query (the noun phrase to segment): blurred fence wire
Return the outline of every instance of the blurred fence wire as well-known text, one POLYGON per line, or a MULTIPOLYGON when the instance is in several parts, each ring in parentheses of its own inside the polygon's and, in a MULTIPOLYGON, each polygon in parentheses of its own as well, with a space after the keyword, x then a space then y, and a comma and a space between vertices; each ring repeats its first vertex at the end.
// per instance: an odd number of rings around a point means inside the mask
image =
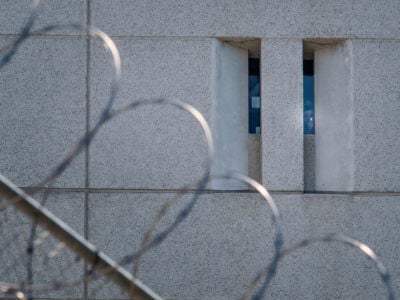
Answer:
POLYGON ((128 254, 117 264, 61 221, 59 217, 49 212, 45 207, 50 193, 46 190, 35 196, 41 198, 40 204, 24 192, 20 190, 5 178, 0 175, 0 261, 1 265, 0 276, 0 297, 5 298, 31 299, 42 297, 58 297, 59 290, 63 290, 63 297, 78 297, 86 281, 98 281, 89 298, 96 298, 96 294, 102 289, 107 289, 110 284, 118 284, 128 297, 140 299, 157 299, 161 298, 136 279, 141 257, 149 250, 158 246, 189 216, 208 183, 215 179, 235 179, 247 184, 260 194, 270 209, 274 228, 274 248, 272 260, 261 269, 239 299, 262 299, 283 258, 297 250, 320 242, 345 244, 354 247, 373 261, 387 290, 387 299, 395 299, 389 273, 378 256, 366 245, 356 240, 341 234, 335 234, 307 239, 289 248, 284 248, 284 237, 282 231, 280 213, 271 195, 261 184, 244 175, 229 172, 225 174, 210 174, 214 150, 212 133, 206 121, 199 111, 192 106, 183 102, 160 99, 145 99, 134 102, 120 109, 113 109, 121 77, 121 60, 118 49, 111 38, 99 29, 76 24, 58 25, 51 25, 32 31, 37 18, 39 1, 35 0, 32 4, 32 11, 19 36, 10 44, 0 50, 0 70, 12 62, 21 45, 33 35, 41 34, 62 28, 68 28, 86 32, 91 36, 101 39, 112 58, 114 73, 108 100, 93 128, 83 135, 65 158, 42 180, 33 186, 43 186, 52 187, 61 174, 67 169, 78 154, 90 146, 91 142, 103 125, 114 120, 121 115, 145 105, 171 105, 193 117, 201 125, 208 149, 207 162, 203 174, 198 181, 184 187, 164 203, 143 235, 139 248, 133 251, 128 249, 128 254), (181 198, 189 188, 195 191, 187 203, 178 213, 173 220, 163 231, 155 233, 158 225, 172 205, 181 198), (134 266, 130 272, 123 268, 129 264, 134 266), (84 262, 89 265, 86 269, 84 262))

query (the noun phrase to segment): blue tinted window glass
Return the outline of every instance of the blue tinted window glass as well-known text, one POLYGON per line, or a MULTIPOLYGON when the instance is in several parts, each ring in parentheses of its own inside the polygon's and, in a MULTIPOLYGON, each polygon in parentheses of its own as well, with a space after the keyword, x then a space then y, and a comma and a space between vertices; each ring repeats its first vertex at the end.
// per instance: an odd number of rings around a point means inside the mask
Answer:
POLYGON ((303 78, 303 118, 304 134, 315 134, 315 129, 314 106, 314 82, 313 61, 304 61, 303 64, 304 75, 303 78))
MULTIPOLYGON (((249 59, 249 75, 248 86, 249 90, 248 97, 249 119, 249 133, 253 134, 260 133, 260 105, 261 107, 260 99, 260 84, 259 59, 249 59)), ((303 60, 303 67, 303 122, 304 134, 315 134, 314 100, 314 79, 313 60, 303 60)))
POLYGON ((249 61, 249 68, 248 89, 249 89, 248 93, 249 123, 249 133, 252 134, 260 133, 260 108, 261 104, 260 91, 260 86, 259 63, 259 59, 255 59, 251 58, 249 61))

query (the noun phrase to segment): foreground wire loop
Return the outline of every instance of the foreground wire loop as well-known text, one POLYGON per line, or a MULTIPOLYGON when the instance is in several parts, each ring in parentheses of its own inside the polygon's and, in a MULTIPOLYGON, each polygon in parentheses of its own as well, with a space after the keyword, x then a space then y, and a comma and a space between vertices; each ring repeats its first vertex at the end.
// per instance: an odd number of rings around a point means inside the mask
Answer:
MULTIPOLYGON (((43 33, 62 28, 70 28, 78 30, 85 30, 86 28, 88 34, 100 38, 111 54, 113 61, 114 72, 113 81, 110 90, 110 96, 108 101, 103 110, 99 119, 92 130, 86 133, 75 147, 70 152, 62 162, 43 180, 36 186, 43 186, 47 184, 50 188, 55 181, 67 168, 82 150, 90 144, 91 139, 92 139, 109 116, 110 112, 115 101, 121 76, 121 61, 118 49, 112 39, 106 34, 97 28, 82 26, 78 24, 71 24, 69 25, 54 25, 45 27, 37 31, 36 33, 43 33)), ((16 53, 22 42, 32 35, 30 31, 37 16, 37 9, 40 1, 34 1, 33 5, 33 9, 27 23, 24 27, 18 39, 7 48, 7 52, 0 61, 0 69, 8 63, 16 53)), ((33 275, 32 267, 34 250, 32 250, 28 256, 27 273, 27 282, 28 286, 32 285, 33 275)), ((36 234, 36 223, 33 222, 29 239, 28 240, 28 249, 34 249, 33 241, 36 234)), ((47 190, 43 197, 42 204, 44 205, 48 198, 49 193, 47 190)), ((14 201, 20 201, 17 197, 14 201)), ((32 298, 30 294, 28 294, 28 298, 32 298)))
MULTIPOLYGON (((248 185, 255 189, 266 201, 272 213, 273 225, 275 229, 274 247, 275 247, 273 262, 276 260, 279 255, 283 242, 283 235, 281 227, 281 217, 278 209, 272 197, 267 190, 261 184, 247 176, 234 172, 230 172, 222 175, 211 175, 208 181, 211 181, 217 179, 223 179, 227 180, 231 179, 235 179, 248 185)), ((138 270, 139 261, 144 252, 150 249, 150 245, 159 239, 157 235, 152 241, 148 242, 150 236, 155 230, 157 225, 166 213, 168 208, 172 206, 185 192, 181 192, 174 197, 168 200, 159 211, 159 212, 148 227, 139 246, 139 250, 132 255, 124 258, 123 263, 126 264, 132 260, 134 261, 133 274, 135 276, 138 270)), ((202 192, 201 190, 197 190, 193 198, 197 200, 202 192)), ((181 215, 181 213, 176 217, 177 221, 181 215)), ((271 276, 273 276, 276 270, 273 270, 271 276)), ((190 206, 192 202, 190 202, 188 206, 190 206)))
MULTIPOLYGON (((387 269, 384 265, 382 261, 370 247, 363 243, 357 240, 340 233, 333 233, 324 236, 305 239, 293 246, 287 249, 282 250, 277 260, 279 261, 290 254, 302 248, 305 248, 311 245, 322 242, 338 242, 355 248, 359 250, 375 263, 375 265, 386 288, 388 296, 388 299, 393 300, 395 296, 390 277, 390 275, 387 269)), ((250 285, 240 298, 240 300, 248 299, 259 282, 269 271, 273 267, 270 263, 267 267, 258 272, 256 276, 253 279, 250 285)), ((261 299, 267 287, 264 283, 257 293, 251 299, 261 299)))

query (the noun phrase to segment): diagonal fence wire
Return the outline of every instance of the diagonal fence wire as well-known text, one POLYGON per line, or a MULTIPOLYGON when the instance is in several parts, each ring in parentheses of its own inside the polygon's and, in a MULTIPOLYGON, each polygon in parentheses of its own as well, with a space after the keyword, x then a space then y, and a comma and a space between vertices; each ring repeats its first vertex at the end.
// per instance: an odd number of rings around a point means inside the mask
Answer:
MULTIPOLYGON (((40 246, 48 237, 53 236, 62 241, 63 245, 59 243, 49 251, 45 261, 57 255, 62 248, 66 245, 73 251, 95 268, 128 292, 132 290, 131 286, 135 285, 135 293, 129 294, 139 299, 160 299, 160 297, 124 270, 107 256, 83 238, 63 222, 37 202, 2 176, 0 176, 0 195, 4 198, 14 202, 15 208, 27 215, 41 226, 45 230, 36 237, 33 243, 36 246, 40 246), (16 197, 20 201, 14 201, 16 197)), ((70 285, 74 285, 84 281, 80 279, 70 282, 60 282, 56 280, 49 284, 40 286, 29 283, 26 287, 23 281, 17 285, 13 284, 2 283, 1 288, 6 293, 16 290, 25 298, 24 290, 30 293, 34 290, 58 289, 70 285)), ((28 253, 34 250, 27 248, 28 253)), ((45 272, 48 272, 46 265, 45 272)), ((2 222, 3 227, 5 222, 2 222)), ((50 273, 52 277, 55 276, 50 273)))
MULTIPOLYGON (((27 238, 30 232, 31 222, 18 210, 12 205, 1 211, 0 217, 1 235, 1 246, 0 255, 1 270, 0 282, 0 296, 19 296, 19 298, 24 298, 29 294, 26 290, 27 285, 26 278, 26 265, 30 256, 29 252, 35 252, 33 261, 36 267, 34 270, 36 283, 36 296, 49 296, 53 294, 52 292, 61 288, 64 282, 72 280, 79 276, 83 269, 82 261, 65 248, 65 244, 61 243, 48 233, 48 231, 38 227, 37 235, 33 242, 35 248, 27 248, 27 238)), ((76 295, 79 285, 75 288, 71 289, 65 289, 63 292, 67 295, 76 295)), ((3 191, 1 197, 4 198, 3 191)))
MULTIPOLYGON (((82 31, 87 30, 89 35, 102 39, 113 60, 114 73, 109 98, 98 120, 92 129, 85 133, 68 154, 44 179, 34 186, 43 186, 52 187, 61 174, 66 170, 81 151, 88 147, 103 125, 113 120, 122 114, 134 110, 143 105, 171 105, 190 113, 203 129, 208 148, 207 164, 201 178, 193 184, 195 192, 191 199, 184 208, 179 211, 170 225, 161 232, 154 234, 158 224, 171 206, 183 196, 184 192, 179 192, 165 203, 147 229, 142 239, 139 249, 127 255, 120 261, 119 266, 115 265, 106 267, 100 266, 101 256, 97 250, 93 250, 97 254, 89 260, 92 265, 91 269, 84 276, 76 275, 74 279, 66 278, 73 268, 81 264, 80 259, 74 256, 71 251, 66 249, 68 245, 64 242, 57 242, 49 231, 37 227, 39 220, 39 214, 31 215, 32 223, 26 221, 15 208, 21 206, 23 197, 8 197, 9 202, 0 202, 1 225, 2 235, 2 248, 0 254, 5 259, 14 256, 1 274, 9 277, 9 282, 0 281, 0 291, 7 296, 12 296, 20 299, 33 298, 32 291, 52 291, 99 278, 98 270, 108 276, 123 265, 133 262, 132 275, 128 276, 134 282, 141 258, 146 252, 160 245, 188 216, 193 210, 197 201, 209 182, 215 178, 226 179, 234 179, 247 183, 263 196, 272 211, 272 220, 275 227, 274 254, 272 259, 268 266, 259 272, 241 298, 261 299, 277 271, 279 260, 296 250, 318 242, 341 242, 358 248, 375 262, 383 282, 387 288, 389 300, 395 298, 389 274, 379 258, 368 246, 343 235, 330 235, 326 237, 307 239, 288 249, 283 248, 283 235, 281 229, 280 214, 271 196, 263 186, 250 178, 240 174, 232 173, 216 176, 210 174, 210 167, 213 160, 213 145, 211 131, 203 116, 194 108, 186 103, 164 99, 147 99, 134 102, 121 109, 113 110, 121 76, 121 61, 118 50, 111 38, 101 30, 76 24, 46 26, 33 32, 32 29, 38 14, 39 0, 33 1, 31 15, 15 41, 2 49, 3 55, 0 60, 0 69, 9 64, 17 52, 22 43, 35 34, 41 34, 61 28, 70 28, 82 31), (33 281, 33 273, 37 274, 44 273, 51 277, 42 284, 33 281), (55 259, 61 257, 66 266, 60 267, 57 261, 55 271, 49 272, 50 265, 55 259), (22 249, 25 255, 17 254, 9 250, 14 247, 22 249), (259 281, 264 281, 258 291, 253 292, 259 281), (64 257, 65 253, 69 253, 69 260, 64 257), (57 279, 53 278, 54 272, 58 273, 57 279), (10 226, 15 230, 7 230, 10 226), (43 254, 37 255, 41 249, 43 254), (27 247, 20 246, 27 243, 27 247), (37 267, 33 270, 34 263, 37 267)), ((127 291, 128 295, 137 292, 138 286, 134 284, 129 286, 127 291)), ((49 197, 49 192, 45 191, 42 198, 43 206, 49 197)), ((151 297, 158 298, 157 294, 151 297)), ((3 178, 3 183, 8 181, 3 178)))

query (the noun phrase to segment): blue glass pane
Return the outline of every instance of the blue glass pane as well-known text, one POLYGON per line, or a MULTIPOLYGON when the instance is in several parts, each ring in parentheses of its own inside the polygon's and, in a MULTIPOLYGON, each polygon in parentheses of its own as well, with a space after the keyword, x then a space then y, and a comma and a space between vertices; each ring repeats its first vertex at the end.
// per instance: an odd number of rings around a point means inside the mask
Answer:
POLYGON ((314 76, 312 75, 304 75, 303 80, 303 93, 304 113, 303 118, 304 124, 304 134, 315 134, 315 130, 314 107, 314 76))
POLYGON ((248 93, 249 123, 249 133, 253 134, 260 133, 260 78, 259 74, 250 74, 248 84, 249 89, 248 93))
POLYGON ((255 96, 259 96, 259 84, 260 84, 259 80, 259 76, 257 75, 250 75, 249 78, 249 97, 255 96))
POLYGON ((248 97, 249 123, 248 128, 250 134, 260 133, 260 104, 261 106, 260 99, 260 60, 256 58, 249 58, 249 66, 248 89, 248 97))
MULTIPOLYGON (((249 133, 260 133, 260 87, 259 64, 259 59, 249 59, 249 76, 248 83, 249 91, 248 95, 249 121, 249 133)), ((304 61, 303 94, 304 103, 303 116, 303 120, 304 134, 315 134, 314 104, 314 86, 313 65, 313 61, 304 61)))

